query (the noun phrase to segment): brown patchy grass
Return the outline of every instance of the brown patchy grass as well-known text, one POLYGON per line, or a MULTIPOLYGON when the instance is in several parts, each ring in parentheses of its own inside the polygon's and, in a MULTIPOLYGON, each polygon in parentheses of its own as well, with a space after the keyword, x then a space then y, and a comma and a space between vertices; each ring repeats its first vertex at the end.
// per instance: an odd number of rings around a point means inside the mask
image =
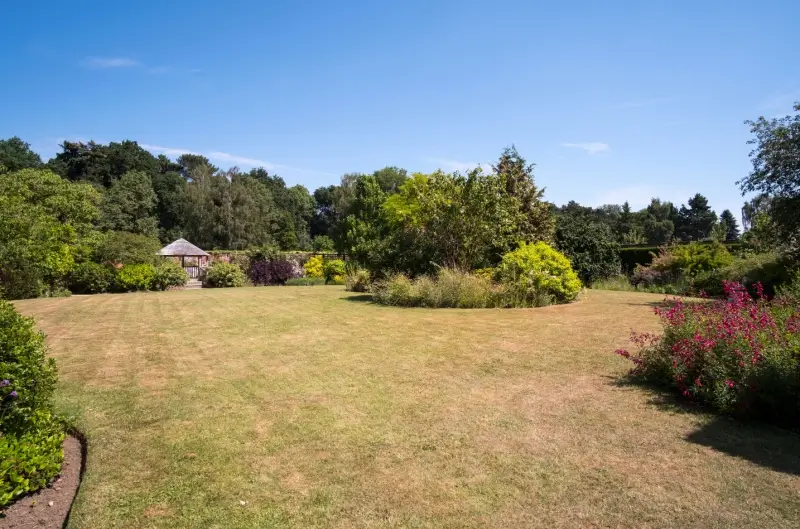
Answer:
POLYGON ((636 293, 589 291, 579 303, 536 309, 507 310, 407 309, 376 306, 335 287, 272 287, 94 296, 18 302, 46 333, 61 373, 60 409, 74 414, 90 445, 86 474, 70 520, 70 528, 154 527, 550 527, 797 527, 800 523, 800 441, 795 434, 716 418, 666 403, 645 389, 616 384, 629 366, 612 352, 626 343, 630 329, 658 329, 651 305, 662 297, 636 293))

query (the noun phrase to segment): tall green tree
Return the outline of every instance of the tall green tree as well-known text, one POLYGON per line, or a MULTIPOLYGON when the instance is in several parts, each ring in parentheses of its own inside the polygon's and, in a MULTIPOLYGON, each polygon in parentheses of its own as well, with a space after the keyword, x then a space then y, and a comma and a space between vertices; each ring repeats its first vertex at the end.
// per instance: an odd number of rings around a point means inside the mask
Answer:
POLYGON ((96 234, 93 225, 98 216, 99 193, 90 185, 70 183, 48 170, 26 169, 11 173, 0 173, 0 289, 3 295, 10 298, 20 298, 38 296, 45 290, 58 285, 72 268, 76 260, 89 253, 85 248, 94 238, 96 234))
POLYGON ((769 214, 779 237, 791 248, 796 249, 800 248, 800 102, 793 106, 794 113, 781 118, 767 119, 762 116, 758 120, 747 122, 754 137, 748 143, 754 146, 750 156, 753 167, 749 175, 738 183, 743 193, 753 192, 766 194, 771 197, 769 214))
POLYGON ((676 227, 676 233, 679 238, 684 241, 698 241, 708 238, 714 225, 717 221, 717 215, 711 208, 706 197, 699 193, 688 199, 688 206, 682 204, 678 216, 678 224, 676 227))
POLYGON ((506 193, 517 200, 523 219, 519 226, 519 239, 529 242, 544 241, 552 241, 554 236, 555 220, 551 214, 549 205, 543 199, 545 189, 536 187, 533 173, 535 164, 529 164, 517 151, 513 145, 504 150, 498 161, 493 167, 494 172, 504 177, 506 193))
POLYGON ((122 175, 105 194, 102 200, 100 226, 106 230, 125 231, 152 237, 158 237, 158 220, 155 215, 156 211, 157 197, 149 174, 142 171, 131 171, 122 175))
POLYGON ((619 243, 610 226, 597 219, 594 215, 567 213, 558 216, 556 224, 556 245, 570 260, 573 268, 583 282, 590 285, 596 280, 612 276, 620 273, 619 243))
POLYGON ((726 209, 721 213, 719 223, 724 230, 724 240, 730 242, 739 240, 740 234, 738 224, 734 216, 730 210, 726 209))
POLYGON ((397 192, 401 185, 408 179, 407 170, 393 166, 388 166, 374 172, 373 175, 382 191, 387 194, 392 194, 397 192))
POLYGON ((148 151, 139 146, 135 141, 126 140, 119 143, 112 142, 107 145, 99 144, 91 141, 87 143, 79 142, 64 142, 61 146, 63 150, 48 162, 48 167, 55 172, 65 178, 75 181, 85 181, 102 187, 109 188, 126 173, 135 171, 142 172, 152 177, 161 170, 159 161, 148 151))
POLYGON ((669 242, 674 237, 675 228, 673 220, 677 214, 676 209, 672 203, 667 201, 662 201, 658 198, 653 198, 644 213, 645 218, 643 224, 644 233, 647 239, 647 243, 655 245, 662 245, 669 242))
POLYGON ((24 169, 37 168, 43 164, 38 154, 32 151, 29 144, 15 136, 6 140, 0 140, 0 172, 15 172, 24 169))

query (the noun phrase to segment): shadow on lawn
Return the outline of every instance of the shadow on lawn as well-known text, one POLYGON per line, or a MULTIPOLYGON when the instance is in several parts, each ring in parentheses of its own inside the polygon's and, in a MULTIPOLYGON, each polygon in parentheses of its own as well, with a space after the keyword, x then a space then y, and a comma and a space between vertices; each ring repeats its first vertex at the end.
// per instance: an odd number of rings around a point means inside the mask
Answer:
POLYGON ((373 300, 371 295, 367 294, 361 294, 359 295, 347 296, 340 298, 346 301, 357 302, 372 302, 373 300))
POLYGON ((614 380, 613 384, 619 387, 639 387, 651 391, 650 403, 663 410, 673 413, 702 415, 708 418, 706 422, 693 431, 686 434, 684 438, 687 442, 707 447, 734 457, 746 460, 763 467, 787 474, 800 475, 800 433, 757 421, 746 421, 722 415, 716 415, 707 407, 680 398, 662 389, 644 385, 624 377, 614 380))

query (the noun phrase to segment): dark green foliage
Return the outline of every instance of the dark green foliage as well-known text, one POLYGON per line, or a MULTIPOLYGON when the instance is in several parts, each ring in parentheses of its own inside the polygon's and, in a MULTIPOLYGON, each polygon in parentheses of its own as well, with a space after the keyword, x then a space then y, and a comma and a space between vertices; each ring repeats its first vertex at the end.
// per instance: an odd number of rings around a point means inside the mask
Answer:
POLYGON ((113 284, 114 280, 114 271, 110 266, 91 262, 84 262, 77 265, 70 273, 68 283, 70 291, 77 294, 95 294, 109 291, 113 284))
POLYGON ((645 246, 643 247, 635 247, 621 248, 619 252, 621 265, 623 271, 628 274, 633 273, 637 266, 648 266, 659 251, 659 246, 645 246))
POLYGON ((103 229, 129 232, 143 235, 154 238, 158 236, 158 219, 155 215, 157 196, 153 188, 151 177, 147 173, 140 171, 132 171, 124 174, 114 182, 105 194, 102 202, 100 224, 103 229))
POLYGON ((172 171, 155 174, 152 179, 153 189, 157 198, 155 213, 158 219, 159 231, 161 241, 167 243, 182 237, 184 233, 184 218, 185 196, 187 183, 180 173, 172 171))
POLYGON ((596 280, 613 276, 620 273, 620 267, 619 246, 614 235, 608 226, 583 215, 561 215, 557 218, 556 229, 556 245, 569 259, 573 268, 583 283, 590 285, 596 280))
POLYGON ((731 211, 726 209, 720 214, 720 223, 723 227, 725 231, 725 242, 731 242, 738 241, 740 236, 738 224, 734 216, 731 211))
POLYGON ((317 286, 326 284, 324 278, 308 277, 301 277, 299 278, 293 278, 286 281, 285 286, 317 286))
POLYGON ((246 280, 245 275, 239 266, 230 263, 216 262, 210 266, 206 272, 204 280, 204 286, 216 288, 239 287, 244 286, 246 280))
POLYGON ((41 158, 30 149, 30 145, 22 140, 18 137, 13 137, 7 140, 0 140, 0 172, 13 172, 25 169, 39 168, 42 164, 41 158))
POLYGON ((39 411, 51 412, 53 393, 56 387, 57 377, 55 361, 47 356, 43 334, 36 330, 33 319, 21 316, 11 303, 0 299, 0 380, 2 396, 0 400, 0 432, 21 432, 28 428, 34 414, 39 411), (17 393, 15 398, 7 397, 12 390, 17 393))
POLYGON ((159 262, 158 251, 162 248, 160 243, 156 238, 124 232, 108 232, 102 238, 95 251, 94 260, 101 263, 129 265, 130 264, 155 264, 159 262))
POLYGON ((755 136, 748 143, 755 146, 751 156, 753 168, 750 174, 738 183, 743 193, 756 192, 770 196, 769 212, 775 230, 785 245, 794 250, 800 247, 800 103, 795 103, 794 108, 795 114, 776 119, 767 119, 761 116, 758 120, 745 122, 751 127, 751 133, 755 136))
POLYGON ((0 300, 0 508, 18 497, 41 488, 59 472, 63 455, 60 447, 65 435, 52 416, 52 397, 57 381, 56 367, 53 358, 47 358, 44 336, 36 330, 32 319, 21 316, 9 302, 0 300))
POLYGON ((151 284, 151 289, 156 290, 167 290, 172 288, 184 287, 188 280, 188 276, 181 266, 181 265, 171 260, 166 260, 155 267, 154 274, 151 284))
POLYGON ((376 171, 373 174, 379 186, 384 193, 389 194, 396 193, 400 187, 408 178, 407 170, 392 166, 388 166, 376 171))
POLYGON ((752 254, 740 259, 736 259, 728 265, 720 268, 702 273, 695 278, 694 284, 696 291, 702 291, 711 296, 719 296, 723 294, 723 281, 740 283, 752 294, 756 293, 757 289, 756 285, 760 283, 764 293, 769 296, 773 295, 784 285, 789 283, 792 279, 791 272, 792 263, 788 261, 787 257, 772 253, 752 254))
POLYGON ((505 181, 506 193, 517 200, 519 210, 522 219, 518 226, 518 239, 525 242, 552 241, 554 233, 554 219, 550 213, 548 204, 543 200, 544 188, 540 189, 536 186, 533 173, 534 164, 529 164, 517 151, 513 144, 510 148, 506 148, 493 168, 496 173, 503 176, 505 181))
POLYGON ((127 140, 120 143, 111 143, 104 145, 93 142, 86 143, 78 142, 63 142, 62 147, 62 152, 48 162, 48 166, 56 173, 70 180, 85 181, 99 186, 108 188, 112 186, 114 182, 128 172, 139 171, 151 176, 160 171, 160 165, 157 159, 149 152, 142 148, 134 141, 127 140))
POLYGON ((146 291, 152 288, 155 275, 155 267, 151 264, 129 264, 117 270, 115 278, 115 288, 120 291, 124 292, 133 291, 146 291))
POLYGON ((646 207, 643 223, 643 229, 648 244, 657 245, 668 243, 673 238, 675 229, 674 223, 677 219, 678 212, 671 202, 663 202, 657 198, 653 198, 650 204, 646 207))
POLYGON ((262 261, 268 261, 278 259, 280 255, 280 250, 277 246, 270 244, 266 244, 261 246, 252 248, 247 251, 247 255, 251 262, 262 261))
POLYGON ((675 228, 676 234, 682 241, 699 241, 708 238, 714 225, 717 221, 717 214, 709 207, 707 198, 698 193, 693 197, 688 200, 688 206, 681 206, 675 228))

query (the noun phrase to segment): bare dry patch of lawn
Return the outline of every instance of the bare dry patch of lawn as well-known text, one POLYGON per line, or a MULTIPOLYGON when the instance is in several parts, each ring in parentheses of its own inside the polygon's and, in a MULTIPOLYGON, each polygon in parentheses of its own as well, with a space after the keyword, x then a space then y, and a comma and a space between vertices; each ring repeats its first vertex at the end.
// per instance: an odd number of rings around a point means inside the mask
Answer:
POLYGON ((75 416, 89 443, 87 470, 69 527, 728 527, 797 527, 800 523, 800 441, 797 434, 716 418, 663 401, 653 392, 616 383, 628 366, 612 352, 627 343, 630 330, 659 329, 651 308, 662 297, 636 293, 589 291, 579 303, 536 309, 505 310, 407 309, 376 306, 337 287, 272 287, 94 296, 18 302, 21 311, 34 316, 45 333, 61 372, 60 407, 75 416))

